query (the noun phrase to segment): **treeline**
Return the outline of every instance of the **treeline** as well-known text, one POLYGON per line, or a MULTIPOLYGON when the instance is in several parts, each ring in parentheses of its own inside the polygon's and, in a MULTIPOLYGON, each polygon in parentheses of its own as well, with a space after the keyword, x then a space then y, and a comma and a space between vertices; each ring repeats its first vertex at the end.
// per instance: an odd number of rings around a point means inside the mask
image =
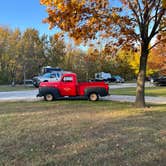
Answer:
MULTIPOLYGON (((139 52, 133 51, 129 49, 127 50, 122 50, 118 51, 116 55, 108 52, 101 47, 100 42, 94 46, 90 45, 88 50, 82 50, 77 48, 70 43, 65 43, 63 39, 58 39, 54 36, 42 35, 39 34, 38 30, 29 28, 22 32, 18 29, 12 30, 8 28, 0 27, 0 84, 10 84, 13 82, 19 83, 26 79, 30 79, 34 76, 40 74, 41 69, 43 66, 47 66, 60 67, 65 70, 72 71, 77 73, 80 80, 94 79, 94 73, 102 71, 120 75, 126 79, 132 79, 136 77, 138 71, 139 61, 139 52)), ((150 58, 147 73, 149 75, 159 72, 159 67, 158 63, 163 63, 159 59, 157 60, 152 57, 156 57, 156 50, 150 58)))
POLYGON ((53 36, 49 36, 45 35, 40 36, 38 31, 34 29, 27 29, 23 32, 22 32, 18 29, 12 30, 8 28, 6 28, 0 27, 0 82, 1 84, 6 83, 16 82, 20 82, 24 79, 32 78, 35 75, 39 74, 42 66, 49 65, 57 66, 62 60, 65 54, 65 45, 63 41, 61 40, 55 40, 53 36))

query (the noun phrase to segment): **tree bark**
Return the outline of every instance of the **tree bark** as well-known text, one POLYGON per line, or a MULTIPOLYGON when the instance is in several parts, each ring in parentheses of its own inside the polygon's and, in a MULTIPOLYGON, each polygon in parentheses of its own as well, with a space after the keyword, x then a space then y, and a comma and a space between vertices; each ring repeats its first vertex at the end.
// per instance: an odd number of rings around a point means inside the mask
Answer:
POLYGON ((148 48, 148 44, 147 43, 143 43, 141 46, 141 50, 140 63, 139 72, 137 78, 137 82, 136 95, 135 106, 141 108, 146 106, 145 103, 145 84, 146 72, 147 60, 149 52, 148 48))
POLYGON ((23 70, 23 77, 24 81, 23 79, 24 87, 26 86, 26 81, 25 83, 26 79, 26 65, 24 63, 23 70))

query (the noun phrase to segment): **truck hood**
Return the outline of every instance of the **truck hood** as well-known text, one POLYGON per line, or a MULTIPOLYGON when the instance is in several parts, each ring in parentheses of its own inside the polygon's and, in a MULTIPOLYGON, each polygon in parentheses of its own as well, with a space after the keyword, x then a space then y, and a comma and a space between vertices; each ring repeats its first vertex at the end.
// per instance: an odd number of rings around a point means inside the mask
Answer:
POLYGON ((60 84, 59 80, 58 82, 41 82, 39 86, 40 87, 56 87, 60 84))

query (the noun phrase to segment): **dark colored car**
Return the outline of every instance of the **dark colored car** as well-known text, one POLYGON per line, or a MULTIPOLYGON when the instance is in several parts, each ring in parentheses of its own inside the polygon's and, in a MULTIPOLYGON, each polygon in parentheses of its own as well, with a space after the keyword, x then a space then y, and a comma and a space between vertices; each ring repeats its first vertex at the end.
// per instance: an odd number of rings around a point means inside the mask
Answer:
POLYGON ((122 76, 117 75, 115 76, 114 76, 116 84, 117 83, 124 83, 125 82, 124 78, 120 77, 122 76))
POLYGON ((153 80, 153 83, 158 86, 166 86, 166 76, 162 76, 162 77, 157 78, 153 80))

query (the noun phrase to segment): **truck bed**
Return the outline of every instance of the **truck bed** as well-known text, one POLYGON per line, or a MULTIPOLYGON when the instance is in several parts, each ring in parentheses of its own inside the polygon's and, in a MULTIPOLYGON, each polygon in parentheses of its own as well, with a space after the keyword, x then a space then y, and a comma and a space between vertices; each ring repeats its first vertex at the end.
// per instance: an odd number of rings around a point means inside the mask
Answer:
POLYGON ((77 88, 77 92, 80 96, 84 95, 84 89, 89 88, 96 88, 94 87, 106 88, 106 86, 105 82, 80 82, 79 84, 78 82, 77 88))

